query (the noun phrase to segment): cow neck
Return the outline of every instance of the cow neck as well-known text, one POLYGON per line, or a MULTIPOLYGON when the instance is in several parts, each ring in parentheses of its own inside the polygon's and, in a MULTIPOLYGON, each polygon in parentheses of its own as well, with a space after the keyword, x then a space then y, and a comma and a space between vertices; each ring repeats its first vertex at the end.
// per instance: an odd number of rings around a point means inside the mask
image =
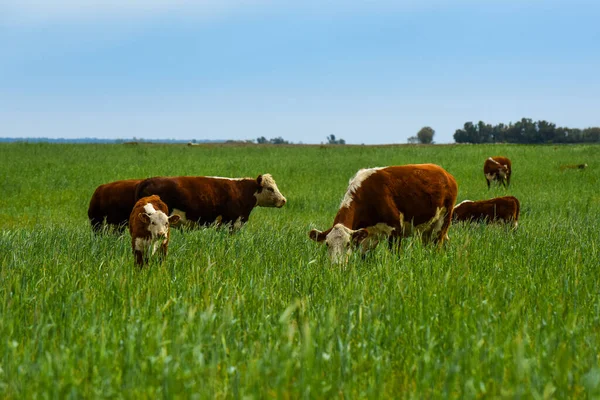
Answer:
POLYGON ((238 181, 240 185, 242 194, 239 199, 243 202, 244 208, 250 210, 255 207, 257 203, 257 199, 254 195, 259 188, 259 186, 256 180, 251 178, 243 179, 238 181))
POLYGON ((355 216, 355 207, 351 206, 352 207, 344 207, 340 208, 335 218, 333 226, 337 224, 341 224, 351 229, 355 229, 354 225, 355 221, 354 214, 355 216))

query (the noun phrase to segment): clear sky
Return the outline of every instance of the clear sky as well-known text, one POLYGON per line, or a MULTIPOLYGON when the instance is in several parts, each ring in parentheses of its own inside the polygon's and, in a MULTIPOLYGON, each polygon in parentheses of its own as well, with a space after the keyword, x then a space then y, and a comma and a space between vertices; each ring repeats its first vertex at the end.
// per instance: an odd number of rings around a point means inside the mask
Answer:
POLYGON ((524 117, 547 120, 568 127, 600 126, 600 0, 307 0, 301 1, 245 0, 0 0, 0 137, 192 139, 248 139, 281 137, 292 142, 321 143, 331 134, 355 144, 404 143, 424 125, 436 130, 435 142, 451 143, 453 133, 467 121, 484 121, 492 124, 513 122, 524 117))

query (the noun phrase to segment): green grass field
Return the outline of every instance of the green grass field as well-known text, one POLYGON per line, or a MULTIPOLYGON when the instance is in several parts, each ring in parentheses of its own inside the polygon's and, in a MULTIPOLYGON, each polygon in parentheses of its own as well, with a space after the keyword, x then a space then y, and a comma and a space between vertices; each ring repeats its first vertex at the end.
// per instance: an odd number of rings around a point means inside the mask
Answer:
POLYGON ((444 146, 289 146, 61 145, 14 143, 0 146, 0 398, 351 398, 599 398, 600 390, 600 146, 518 146, 514 145, 444 146), (454 224, 449 230, 450 242, 440 249, 422 245, 418 240, 405 240, 398 254, 381 245, 365 259, 354 256, 345 270, 328 263, 325 247, 308 240, 308 230, 329 228, 350 179, 359 168, 425 162, 438 163, 454 175, 459 185, 458 202, 512 194, 521 200, 521 218, 516 233, 502 226, 454 224), (235 236, 216 229, 172 232, 167 262, 140 271, 134 268, 129 235, 92 234, 87 218, 88 201, 97 185, 120 179, 165 175, 255 176, 269 172, 289 202, 281 209, 254 209, 248 224, 235 236), (488 190, 482 171, 484 159, 495 154, 513 159, 512 187, 488 190), (586 170, 559 170, 562 164, 589 163, 586 170))

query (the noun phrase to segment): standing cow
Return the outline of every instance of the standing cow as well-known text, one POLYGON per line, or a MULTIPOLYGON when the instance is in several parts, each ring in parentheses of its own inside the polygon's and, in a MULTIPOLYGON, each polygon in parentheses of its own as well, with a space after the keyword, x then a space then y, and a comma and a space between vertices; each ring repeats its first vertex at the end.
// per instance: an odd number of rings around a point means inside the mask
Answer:
POLYGON ((486 200, 476 201, 466 200, 455 206, 453 214, 453 219, 457 221, 478 221, 511 223, 517 229, 520 210, 520 202, 516 197, 510 196, 505 196, 486 200))
POLYGON ((485 160, 483 169, 487 184, 489 190, 492 181, 495 181, 501 184, 505 187, 510 186, 510 179, 512 171, 511 162, 508 158, 504 157, 497 156, 495 157, 490 157, 485 160))
POLYGON ((123 230, 127 225, 131 211, 136 202, 136 196, 135 196, 137 185, 143 180, 139 179, 131 179, 116 181, 98 186, 92 196, 88 210, 88 216, 94 231, 99 231, 102 227, 104 222, 109 225, 114 225, 118 230, 123 230))
POLYGON ((177 215, 168 216, 168 207, 159 197, 155 195, 142 198, 136 202, 130 214, 129 221, 129 229, 132 240, 132 247, 135 258, 135 263, 141 267, 148 262, 149 257, 155 254, 160 246, 160 252, 161 258, 165 258, 167 254, 169 238, 169 224, 176 223, 181 218, 177 215))
POLYGON ((453 208, 457 195, 457 184, 453 176, 438 165, 430 164, 414 164, 416 165, 393 166, 379 168, 361 169, 351 180, 331 228, 323 232, 314 229, 310 231, 309 236, 312 240, 319 242, 326 241, 330 258, 336 263, 346 262, 351 253, 353 245, 360 245, 363 252, 375 246, 381 237, 387 237, 390 245, 414 233, 421 235, 424 240, 441 244, 447 237, 447 232, 451 222, 453 208))
POLYGON ((263 174, 255 178, 193 177, 189 176, 148 178, 138 185, 136 193, 136 199, 157 193, 174 213, 181 216, 181 221, 191 226, 226 225, 233 229, 239 229, 248 219, 251 212, 255 206, 266 207, 281 207, 286 203, 286 199, 280 192, 274 180, 270 174, 263 174))

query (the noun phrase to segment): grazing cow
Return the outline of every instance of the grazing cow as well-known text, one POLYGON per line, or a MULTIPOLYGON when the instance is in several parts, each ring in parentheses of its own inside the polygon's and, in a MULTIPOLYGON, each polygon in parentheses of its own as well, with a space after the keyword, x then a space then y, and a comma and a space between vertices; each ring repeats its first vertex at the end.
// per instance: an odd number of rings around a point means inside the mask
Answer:
POLYGON ((501 184, 505 187, 510 186, 510 180, 512 171, 511 162, 508 158, 504 157, 496 156, 498 157, 490 157, 485 160, 484 167, 484 173, 489 190, 491 181, 495 181, 501 184))
POLYGON ((131 211, 136 201, 135 193, 137 186, 143 180, 139 179, 131 179, 112 182, 98 186, 92 196, 88 210, 88 216, 94 231, 99 231, 102 227, 104 220, 109 225, 115 225, 119 230, 123 230, 127 225, 131 211))
POLYGON ((159 196, 154 195, 152 196, 144 197, 137 201, 130 214, 129 221, 129 229, 132 240, 132 247, 135 258, 135 263, 141 267, 148 262, 149 257, 155 254, 160 246, 161 259, 167 256, 169 237, 169 224, 178 222, 180 217, 177 215, 168 216, 168 206, 161 200, 159 196))
POLYGON ((495 221, 508 223, 512 223, 513 227, 517 229, 520 210, 520 203, 518 199, 512 196, 505 196, 486 200, 476 201, 466 200, 462 202, 454 207, 453 218, 456 221, 482 221, 493 222, 495 221))
POLYGON ((447 237, 447 231, 451 222, 452 212, 457 194, 457 184, 453 176, 436 164, 416 164, 415 165, 393 166, 378 168, 361 169, 351 180, 331 228, 323 232, 314 229, 310 231, 309 236, 312 240, 319 242, 325 241, 328 247, 329 256, 334 263, 346 262, 352 250, 352 245, 360 245, 362 253, 377 245, 380 238, 387 237, 390 247, 402 239, 414 233, 421 235, 423 239, 441 244, 447 237))
POLYGON ((263 174, 255 178, 192 177, 188 176, 174 177, 159 177, 149 178, 140 183, 136 192, 136 199, 157 193, 174 213, 181 216, 181 221, 189 226, 226 225, 233 229, 239 229, 248 219, 251 212, 255 206, 268 207, 281 207, 286 203, 286 199, 280 192, 274 180, 270 174, 263 174))

